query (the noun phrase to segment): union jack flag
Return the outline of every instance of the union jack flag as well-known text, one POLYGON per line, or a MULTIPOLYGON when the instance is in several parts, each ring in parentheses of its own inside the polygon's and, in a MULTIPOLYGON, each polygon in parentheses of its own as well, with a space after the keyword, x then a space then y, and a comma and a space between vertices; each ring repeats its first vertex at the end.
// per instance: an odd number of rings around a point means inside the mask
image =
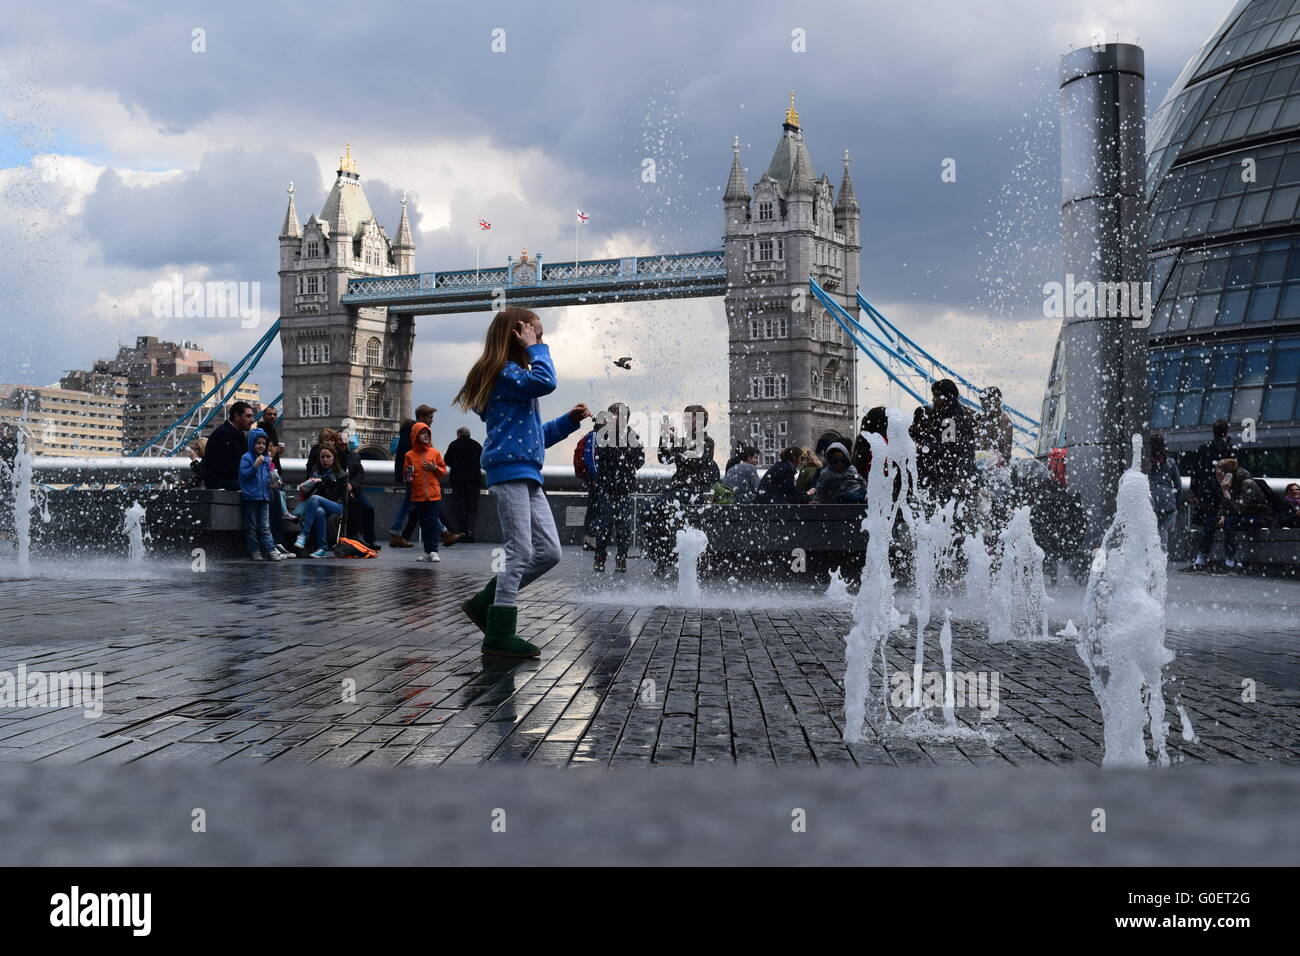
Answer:
POLYGON ((491 223, 483 219, 479 219, 478 224, 480 229, 485 231, 491 229, 491 223))
POLYGON ((577 221, 582 224, 585 224, 589 222, 589 216, 578 209, 577 212, 577 221))

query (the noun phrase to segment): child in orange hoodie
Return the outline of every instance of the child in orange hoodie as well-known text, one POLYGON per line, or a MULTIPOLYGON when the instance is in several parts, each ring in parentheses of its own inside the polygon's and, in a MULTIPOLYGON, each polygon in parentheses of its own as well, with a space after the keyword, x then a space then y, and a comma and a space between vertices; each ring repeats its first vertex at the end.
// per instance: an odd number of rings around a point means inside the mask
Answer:
POLYGON ((418 518, 425 554, 416 559, 422 562, 439 562, 438 545, 442 529, 440 517, 441 486, 440 481, 448 471, 440 452, 432 446, 430 426, 417 420, 413 425, 411 433, 412 449, 406 453, 404 460, 405 481, 410 486, 412 509, 418 518))

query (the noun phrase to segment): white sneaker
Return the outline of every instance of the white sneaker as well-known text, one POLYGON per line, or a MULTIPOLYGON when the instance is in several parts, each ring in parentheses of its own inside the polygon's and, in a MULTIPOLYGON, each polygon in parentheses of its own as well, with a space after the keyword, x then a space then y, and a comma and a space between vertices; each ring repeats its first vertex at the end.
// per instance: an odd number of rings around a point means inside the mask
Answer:
POLYGON ((276 544, 275 548, 276 552, 286 559, 296 557, 293 553, 288 550, 282 545, 276 544))
POLYGON ((266 556, 266 560, 273 561, 281 561, 289 559, 291 555, 284 554, 278 551, 275 551, 266 556))
POLYGON ((432 552, 430 553, 422 554, 416 558, 417 562, 426 563, 435 563, 440 562, 440 557, 437 552, 432 552))
POLYGON ((1206 558, 1202 555, 1197 555, 1193 563, 1193 567, 1204 567, 1206 563, 1206 558))

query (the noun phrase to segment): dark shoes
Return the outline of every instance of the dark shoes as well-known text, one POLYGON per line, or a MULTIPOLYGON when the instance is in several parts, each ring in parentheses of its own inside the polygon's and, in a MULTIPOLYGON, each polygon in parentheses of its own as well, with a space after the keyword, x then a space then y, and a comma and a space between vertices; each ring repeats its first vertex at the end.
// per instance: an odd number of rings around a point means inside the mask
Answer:
POLYGON ((597 551, 593 566, 593 571, 598 574, 606 572, 606 554, 597 551))
POLYGON ((399 535, 390 534, 389 543, 389 548, 408 548, 413 547, 413 543, 405 539, 399 535))
POLYGON ((627 573, 627 555, 616 555, 616 562, 615 571, 618 573, 627 573))

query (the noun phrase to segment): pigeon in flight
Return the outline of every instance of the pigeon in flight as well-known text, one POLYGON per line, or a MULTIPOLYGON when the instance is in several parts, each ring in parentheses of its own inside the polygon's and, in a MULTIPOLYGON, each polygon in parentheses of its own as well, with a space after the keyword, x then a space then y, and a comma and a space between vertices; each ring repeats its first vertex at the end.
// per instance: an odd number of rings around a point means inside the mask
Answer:
POLYGON ((619 367, 630 371, 632 361, 631 357, 621 357, 614 362, 614 364, 619 367))

